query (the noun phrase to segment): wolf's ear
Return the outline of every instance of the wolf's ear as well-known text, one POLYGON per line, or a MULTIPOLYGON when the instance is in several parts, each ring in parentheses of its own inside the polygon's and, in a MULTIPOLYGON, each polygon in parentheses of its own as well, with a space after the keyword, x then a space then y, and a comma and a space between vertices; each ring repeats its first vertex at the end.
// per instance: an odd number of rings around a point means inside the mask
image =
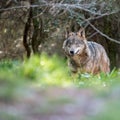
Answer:
POLYGON ((80 28, 80 29, 77 33, 78 36, 85 39, 85 32, 84 28, 80 28))
POLYGON ((63 43, 62 49, 65 49, 66 43, 66 39, 63 43))
POLYGON ((71 32, 69 27, 67 27, 65 33, 65 37, 66 39, 71 36, 74 36, 76 34, 73 32, 71 32))
POLYGON ((70 31, 69 27, 66 27, 65 34, 65 38, 68 38, 70 33, 70 31))

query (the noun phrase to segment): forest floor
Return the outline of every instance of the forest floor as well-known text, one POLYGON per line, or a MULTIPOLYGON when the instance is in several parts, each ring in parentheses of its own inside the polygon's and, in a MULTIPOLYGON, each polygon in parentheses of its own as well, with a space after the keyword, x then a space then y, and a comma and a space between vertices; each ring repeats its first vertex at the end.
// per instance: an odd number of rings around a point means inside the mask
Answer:
POLYGON ((109 120, 119 120, 120 118, 120 102, 119 104, 120 96, 120 87, 114 89, 110 92, 104 93, 104 95, 96 92, 90 89, 85 89, 67 88, 55 87, 53 88, 48 88, 40 90, 39 89, 33 90, 33 88, 28 90, 23 91, 24 95, 17 94, 14 98, 8 101, 3 99, 4 100, 0 100, 0 120, 109 120))
POLYGON ((115 70, 114 70, 108 75, 101 74, 100 76, 94 76, 87 74, 79 75, 74 79, 65 68, 67 68, 65 61, 61 59, 57 56, 53 56, 50 60, 49 57, 44 55, 40 57, 34 57, 29 60, 23 62, 13 61, 1 61, 0 64, 0 120, 119 120, 120 118, 120 72, 115 70))

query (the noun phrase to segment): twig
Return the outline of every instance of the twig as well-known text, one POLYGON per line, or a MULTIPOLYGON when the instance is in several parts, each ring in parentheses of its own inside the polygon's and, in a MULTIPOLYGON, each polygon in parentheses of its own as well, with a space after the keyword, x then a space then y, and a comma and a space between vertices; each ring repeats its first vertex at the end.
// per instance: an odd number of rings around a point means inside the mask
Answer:
MULTIPOLYGON (((111 38, 99 30, 92 24, 91 25, 90 20, 94 20, 93 18, 91 19, 91 17, 87 19, 83 18, 84 17, 79 16, 80 18, 86 22, 87 22, 86 26, 83 27, 85 28, 89 25, 98 33, 103 36, 109 40, 118 44, 120 44, 120 41, 116 40, 112 38, 111 38)), ((116 11, 113 12, 108 14, 107 13, 97 17, 97 19, 101 17, 113 14, 117 13, 119 11, 114 12, 116 11)), ((75 12, 73 13, 77 15, 75 12)), ((69 12, 70 12, 70 11, 69 10, 69 12)), ((93 36, 92 35, 92 37, 93 37, 93 36)))
POLYGON ((0 9, 0 13, 2 11, 7 11, 15 9, 28 8, 32 7, 33 8, 42 6, 46 6, 44 5, 32 5, 28 6, 18 6, 6 8, 0 9))
POLYGON ((111 38, 99 30, 92 24, 88 21, 87 21, 90 26, 101 35, 108 39, 109 40, 118 44, 120 44, 120 41, 116 40, 112 38, 111 38))
POLYGON ((111 16, 109 15, 115 14, 120 12, 120 10, 118 10, 108 13, 101 14, 101 15, 96 17, 94 16, 91 17, 85 20, 91 21, 89 20, 96 20, 106 16, 111 16))
POLYGON ((84 4, 66 4, 64 3, 63 5, 63 0, 59 3, 49 3, 38 5, 23 6, 18 6, 7 8, 0 9, 0 13, 2 11, 6 11, 15 9, 28 8, 33 7, 31 8, 40 7, 45 7, 49 6, 50 7, 58 8, 67 9, 65 8, 69 9, 67 8, 72 9, 79 9, 89 13, 93 15, 95 15, 99 16, 93 19, 98 19, 105 16, 119 12, 120 10, 118 10, 108 13, 101 14, 100 12, 94 12, 90 10, 89 9, 89 8, 84 7, 84 4))
POLYGON ((49 7, 45 7, 45 9, 40 13, 35 16, 32 17, 35 18, 42 16, 40 15, 44 15, 43 14, 47 9, 49 7))
POLYGON ((98 32, 94 32, 93 34, 86 38, 89 39, 96 35, 97 33, 98 35, 98 32))

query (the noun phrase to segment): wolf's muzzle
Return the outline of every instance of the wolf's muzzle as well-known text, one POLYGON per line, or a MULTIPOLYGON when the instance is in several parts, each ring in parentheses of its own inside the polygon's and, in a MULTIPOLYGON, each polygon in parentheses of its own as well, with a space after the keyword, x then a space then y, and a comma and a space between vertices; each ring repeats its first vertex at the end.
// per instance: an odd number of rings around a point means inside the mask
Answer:
POLYGON ((71 54, 69 55, 74 55, 74 51, 72 50, 71 49, 69 53, 71 54))
POLYGON ((79 48, 75 49, 73 49, 69 51, 69 54, 73 56, 74 55, 79 53, 79 48))

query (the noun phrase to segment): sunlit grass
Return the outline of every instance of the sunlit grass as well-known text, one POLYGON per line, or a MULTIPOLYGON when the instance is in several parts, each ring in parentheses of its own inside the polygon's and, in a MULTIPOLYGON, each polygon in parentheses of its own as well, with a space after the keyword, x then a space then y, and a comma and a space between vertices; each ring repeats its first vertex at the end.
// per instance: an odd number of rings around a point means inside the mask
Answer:
POLYGON ((78 85, 80 87, 91 87, 99 89, 112 86, 113 84, 117 82, 118 83, 120 83, 120 75, 119 71, 114 70, 112 71, 110 72, 112 73, 106 74, 102 73, 98 75, 93 75, 85 73, 86 74, 79 74, 76 80, 76 85, 78 85))
POLYGON ((45 87, 46 86, 60 86, 67 87, 74 86, 83 88, 84 87, 90 87, 100 89, 102 88, 111 86, 113 83, 118 82, 119 84, 120 80, 120 72, 115 70, 114 70, 109 74, 106 75, 102 73, 99 75, 94 76, 90 74, 84 73, 86 74, 81 74, 75 75, 75 76, 71 74, 67 65, 67 61, 61 57, 57 56, 59 55, 48 56, 47 54, 43 53, 42 55, 38 56, 33 56, 29 59, 24 60, 23 62, 19 61, 13 61, 9 60, 1 61, 0 64, 0 82, 4 80, 4 82, 7 81, 9 82, 10 81, 17 84, 31 82, 32 85, 37 86, 45 87))
POLYGON ((21 68, 22 70, 22 76, 24 76, 24 77, 33 81, 37 81, 34 83, 38 85, 39 86, 48 85, 52 85, 69 86, 72 82, 70 76, 68 74, 68 70, 66 66, 65 61, 64 59, 60 59, 58 56, 54 55, 52 57, 45 55, 47 54, 42 54, 44 55, 41 55, 41 57, 36 56, 32 57, 28 60, 24 62, 21 68))

